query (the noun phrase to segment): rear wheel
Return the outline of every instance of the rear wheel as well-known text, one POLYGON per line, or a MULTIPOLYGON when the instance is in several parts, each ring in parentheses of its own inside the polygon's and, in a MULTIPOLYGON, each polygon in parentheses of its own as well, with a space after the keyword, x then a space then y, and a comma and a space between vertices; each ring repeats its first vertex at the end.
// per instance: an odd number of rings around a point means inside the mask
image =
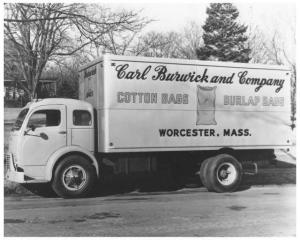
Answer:
POLYGON ((207 187, 206 175, 208 162, 213 159, 211 158, 209 158, 205 160, 201 163, 200 172, 200 178, 203 185, 203 186, 207 187))
POLYGON ((220 192, 231 192, 236 190, 239 186, 241 182, 242 178, 242 167, 240 163, 232 156, 227 154, 221 154, 209 159, 204 167, 202 175, 203 175, 205 185, 209 191, 220 192))
POLYGON ((60 196, 66 198, 74 198, 83 197, 89 194, 92 189, 96 179, 96 174, 95 169, 89 161, 85 158, 79 155, 72 155, 68 156, 60 162, 55 170, 52 185, 53 190, 60 196))

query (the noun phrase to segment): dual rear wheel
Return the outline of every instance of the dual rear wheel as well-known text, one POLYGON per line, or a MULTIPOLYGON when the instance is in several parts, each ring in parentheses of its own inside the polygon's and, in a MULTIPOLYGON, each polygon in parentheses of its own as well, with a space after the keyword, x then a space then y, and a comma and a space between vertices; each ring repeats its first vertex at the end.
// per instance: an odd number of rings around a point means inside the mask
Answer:
POLYGON ((200 177, 203 184, 209 191, 218 192, 231 192, 236 190, 239 186, 241 182, 242 178, 242 167, 240 163, 232 156, 228 154, 221 154, 207 159, 201 164, 200 173, 200 177))

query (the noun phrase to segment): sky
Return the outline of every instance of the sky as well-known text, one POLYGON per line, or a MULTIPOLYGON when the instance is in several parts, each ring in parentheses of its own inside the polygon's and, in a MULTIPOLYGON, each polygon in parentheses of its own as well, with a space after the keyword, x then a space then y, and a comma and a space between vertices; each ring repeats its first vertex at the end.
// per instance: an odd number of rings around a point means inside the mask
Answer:
MULTIPOLYGON (((174 1, 174 3, 163 0, 159 2, 155 1, 152 3, 149 1, 139 1, 142 3, 131 1, 120 1, 122 2, 115 1, 110 4, 105 3, 105 5, 117 10, 126 9, 139 10, 143 10, 141 15, 157 20, 149 25, 145 30, 153 30, 166 31, 177 30, 183 27, 187 22, 194 21, 202 25, 204 23, 206 16, 206 9, 209 3, 204 1, 187 1, 187 3, 180 1, 174 1)), ((281 27, 293 20, 295 23, 295 2, 291 1, 276 1, 272 2, 268 1, 253 1, 234 2, 234 4, 238 9, 240 13, 239 20, 242 22, 249 23, 255 25, 259 25, 263 28, 271 30, 270 29, 281 27)))
MULTIPOLYGON (((151 30, 163 32, 174 31, 181 31, 189 22, 194 21, 201 26, 203 25, 207 16, 206 9, 209 4, 207 1, 177 1, 175 0, 172 2, 164 0, 156 1, 113 1, 113 3, 105 3, 105 6, 109 7, 114 10, 120 10, 124 9, 137 11, 142 10, 141 15, 150 19, 156 20, 148 25, 144 30, 144 32, 151 31, 151 30)), ((276 31, 282 40, 284 47, 289 54, 295 55, 296 7, 295 1, 287 1, 239 1, 233 2, 238 9, 240 13, 238 20, 243 23, 254 29, 256 27, 268 37, 271 38, 276 31)))

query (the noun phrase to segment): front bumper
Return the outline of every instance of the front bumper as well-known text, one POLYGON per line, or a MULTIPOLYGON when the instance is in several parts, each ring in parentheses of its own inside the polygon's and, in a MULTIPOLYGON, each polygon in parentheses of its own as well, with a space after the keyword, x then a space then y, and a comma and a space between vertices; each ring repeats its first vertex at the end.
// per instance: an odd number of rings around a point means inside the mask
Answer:
POLYGON ((13 155, 10 153, 5 155, 5 165, 6 175, 5 177, 7 180, 19 183, 26 183, 25 178, 24 172, 17 171, 17 167, 15 163, 14 162, 13 155))
POLYGON ((5 170, 6 174, 5 175, 5 179, 13 182, 20 183, 44 183, 49 182, 43 179, 36 179, 25 175, 24 170, 15 163, 13 154, 9 153, 11 154, 5 154, 5 170))
POLYGON ((28 181, 25 181, 24 172, 20 172, 8 170, 6 174, 6 179, 13 182, 21 183, 25 183, 28 181))

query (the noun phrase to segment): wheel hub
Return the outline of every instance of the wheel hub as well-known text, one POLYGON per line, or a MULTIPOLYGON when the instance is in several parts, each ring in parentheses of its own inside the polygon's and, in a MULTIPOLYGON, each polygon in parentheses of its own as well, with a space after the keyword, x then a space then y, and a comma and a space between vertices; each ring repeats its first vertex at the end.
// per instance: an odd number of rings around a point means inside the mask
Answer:
POLYGON ((226 162, 220 165, 217 170, 217 180, 223 185, 227 186, 231 184, 236 180, 237 176, 237 171, 235 167, 232 163, 226 162))
POLYGON ((69 167, 64 171, 62 178, 64 186, 68 189, 72 191, 75 191, 80 189, 85 185, 86 181, 86 173, 84 169, 80 166, 78 165, 74 165, 69 167))
POLYGON ((226 179, 224 178, 228 178, 227 177, 229 173, 229 172, 225 170, 221 170, 220 175, 220 177, 226 179))

